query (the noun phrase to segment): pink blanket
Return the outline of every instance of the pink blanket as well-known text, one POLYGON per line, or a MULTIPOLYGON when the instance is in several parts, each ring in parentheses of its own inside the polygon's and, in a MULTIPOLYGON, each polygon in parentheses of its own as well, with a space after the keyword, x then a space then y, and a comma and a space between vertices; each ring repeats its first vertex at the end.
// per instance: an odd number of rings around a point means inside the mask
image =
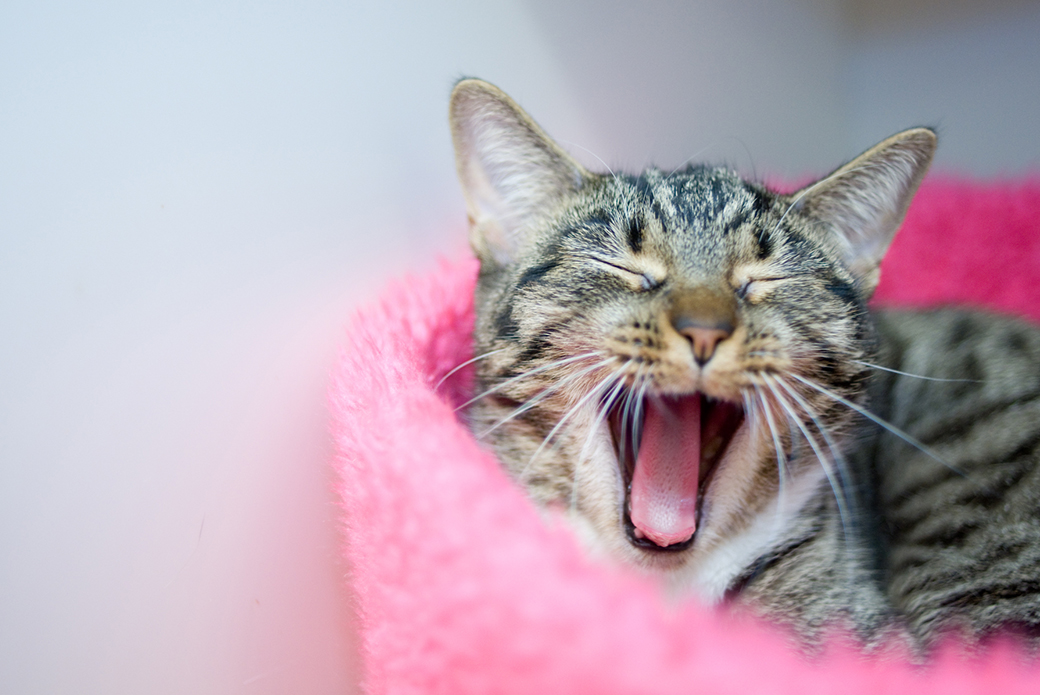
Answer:
MULTIPOLYGON (((763 626, 737 621, 694 604, 667 606, 649 581, 586 560, 563 523, 546 523, 461 423, 454 409, 469 393, 472 372, 465 368, 436 388, 443 375, 471 356, 472 301, 476 264, 469 260, 393 286, 378 303, 355 316, 330 393, 348 557, 358 609, 368 693, 541 693, 941 693, 998 692, 1003 695, 1040 692, 1040 668, 1025 665, 1011 643, 996 645, 983 656, 963 661, 951 644, 928 669, 915 669, 895 657, 866 661, 839 643, 813 663, 790 650, 783 635, 763 626)), ((988 185, 931 179, 922 188, 885 263, 877 301, 888 304, 970 303, 1040 319, 1040 181, 988 185)))

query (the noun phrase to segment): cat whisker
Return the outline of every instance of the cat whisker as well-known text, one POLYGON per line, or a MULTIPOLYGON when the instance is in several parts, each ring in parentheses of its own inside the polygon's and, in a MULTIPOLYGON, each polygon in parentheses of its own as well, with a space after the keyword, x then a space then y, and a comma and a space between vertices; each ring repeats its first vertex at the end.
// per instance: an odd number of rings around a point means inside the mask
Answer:
POLYGON ((932 377, 910 373, 859 360, 848 360, 854 363, 870 368, 895 374, 924 380, 940 382, 977 383, 984 383, 984 380, 951 378, 944 378, 932 377))
POLYGON ((582 397, 561 417, 535 451, 519 475, 521 480, 545 447, 566 424, 574 414, 578 412, 585 404, 595 397, 600 397, 610 386, 612 381, 618 377, 618 371, 605 378, 582 397))
POLYGON ((632 432, 632 450, 635 456, 641 441, 641 431, 644 421, 644 415, 643 410, 647 391, 651 385, 652 379, 647 375, 645 375, 635 400, 635 408, 632 432))
POLYGON ((718 141, 713 141, 682 162, 674 168, 672 170, 665 178, 666 181, 672 177, 684 167, 694 160, 699 158, 703 153, 716 145, 718 141))
POLYGON ((608 171, 611 175, 616 183, 620 184, 621 183, 618 177, 611 167, 600 157, 593 151, 583 146, 573 142, 560 139, 558 139, 558 142, 574 147, 576 147, 582 150, 596 158, 608 171))
POLYGON ((845 490, 840 485, 830 460, 823 452, 817 440, 812 435, 798 416, 793 407, 771 382, 772 376, 763 372, 762 377, 766 380, 766 384, 776 400, 787 413, 790 420, 800 431, 819 461, 821 466, 834 494, 846 542, 850 540, 848 523, 850 518, 846 504, 845 490))
POLYGON ((587 374, 610 363, 610 358, 594 364, 566 377, 540 392, 490 427, 477 434, 476 439, 481 439, 502 425, 534 407, 546 398, 587 374))
POLYGON ((965 473, 942 458, 918 440, 894 425, 874 414, 865 408, 837 394, 814 382, 796 374, 790 375, 808 386, 844 405, 888 431, 961 476, 967 477, 965 473))
POLYGON ((780 440, 780 436, 773 418, 772 409, 759 385, 755 384, 754 389, 755 394, 758 398, 768 428, 772 439, 777 457, 778 475, 778 496, 776 520, 776 525, 779 529, 782 524, 782 511, 786 503, 786 487, 789 474, 785 450, 780 440))
MULTIPOLYGON (((831 177, 825 177, 802 190, 787 208, 773 229, 774 233, 779 231, 781 225, 789 212, 807 195, 822 185, 831 181, 831 177)), ((883 168, 876 165, 865 164, 842 172, 843 176, 857 171, 861 171, 876 168, 883 168)), ((759 241, 762 242, 762 232, 759 232, 759 241)))
POLYGON ((748 158, 748 163, 750 164, 752 171, 752 179, 758 181, 757 168, 755 164, 754 159, 750 150, 747 146, 743 139, 735 136, 730 136, 740 144, 748 158))
MULTIPOLYGON (((619 437, 623 437, 625 433, 632 432, 632 447, 630 451, 634 454, 637 448, 637 443, 635 437, 635 429, 636 421, 632 419, 632 429, 629 428, 629 422, 630 418, 634 417, 634 412, 636 393, 646 364, 640 364, 633 378, 632 386, 626 390, 625 396, 621 408, 621 424, 619 437)), ((619 465, 627 465, 627 462, 620 460, 624 455, 624 442, 619 440, 618 447, 619 465)))
MULTIPOLYGON (((756 386, 752 385, 755 389, 754 393, 746 390, 741 393, 743 407, 743 411, 745 422, 750 431, 757 433, 762 427, 764 416, 759 415, 758 410, 762 407, 758 402, 756 397, 759 393, 756 386)), ((774 528, 774 532, 778 531, 781 527, 782 516, 780 511, 783 498, 784 486, 784 482, 782 472, 778 480, 779 484, 778 495, 777 512, 775 516, 774 528)))
POLYGON ((578 479, 579 473, 590 447, 601 424, 613 407, 616 400, 624 388, 625 382, 623 371, 625 365, 621 365, 604 383, 616 382, 609 394, 600 406, 587 434, 586 439, 575 462, 573 483, 571 491, 571 504, 572 508, 576 507, 578 499, 577 492, 579 488, 578 479))
MULTIPOLYGON (((624 376, 619 368, 618 373, 613 378, 616 382, 616 384, 601 406, 598 414, 593 424, 593 430, 597 429, 599 425, 609 414, 613 409, 620 394, 624 392, 625 382, 624 376)), ((585 450, 584 446, 578 460, 585 457, 585 450)))
POLYGON ((843 489, 848 485, 848 467, 839 447, 830 435, 828 430, 820 420, 818 415, 808 403, 780 376, 772 376, 780 385, 810 417, 823 437, 828 448, 831 452, 843 489))
POLYGON ((508 348, 500 348, 474 357, 458 365, 445 374, 437 383, 433 391, 438 391, 445 381, 454 374, 465 367, 478 361, 502 352, 508 348))
POLYGON ((733 136, 729 136, 713 141, 679 164, 665 177, 665 181, 669 179, 691 162, 700 158, 703 153, 719 144, 721 140, 729 140, 736 141, 742 148, 747 156, 749 164, 752 170, 752 180, 758 180, 757 172, 751 152, 744 141, 740 138, 733 136))
MULTIPOLYGON (((831 438, 827 429, 820 421, 808 403, 788 384, 781 377, 775 376, 778 382, 801 406, 806 413, 811 417, 817 428, 824 437, 834 459, 838 474, 843 484, 842 490, 845 503, 855 505, 856 501, 855 497, 850 498, 844 495, 848 490, 848 476, 850 472, 840 449, 831 438)), ((849 527, 855 532, 858 517, 854 514, 849 516, 849 524, 846 526, 846 519, 842 515, 842 525, 847 548, 851 548, 849 540, 849 527)), ((851 554, 845 554, 845 568, 851 582, 856 573, 856 564, 851 554)), ((841 504, 842 498, 836 498, 839 508, 839 514, 841 517, 841 504)))
POLYGON ((600 351, 594 351, 554 361, 530 370, 499 383, 455 408, 456 412, 465 408, 477 401, 503 388, 542 372, 555 368, 594 357, 601 356, 600 351))

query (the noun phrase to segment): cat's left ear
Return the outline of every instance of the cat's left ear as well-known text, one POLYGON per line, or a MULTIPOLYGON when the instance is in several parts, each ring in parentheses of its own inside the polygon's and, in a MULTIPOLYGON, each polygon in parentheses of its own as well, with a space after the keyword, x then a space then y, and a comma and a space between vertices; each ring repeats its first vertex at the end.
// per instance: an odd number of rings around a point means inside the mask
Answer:
POLYGON ((470 243, 482 263, 505 265, 512 262, 526 242, 532 227, 565 197, 580 188, 591 175, 561 148, 506 94, 490 83, 475 79, 464 79, 455 86, 450 101, 450 122, 455 149, 457 170, 466 200, 470 224, 470 243))
POLYGON ((794 194, 795 205, 809 216, 831 228, 839 247, 865 296, 872 294, 879 281, 879 265, 903 219, 910 203, 931 162, 938 142, 934 131, 926 128, 916 128, 901 132, 883 141, 825 178, 794 194))

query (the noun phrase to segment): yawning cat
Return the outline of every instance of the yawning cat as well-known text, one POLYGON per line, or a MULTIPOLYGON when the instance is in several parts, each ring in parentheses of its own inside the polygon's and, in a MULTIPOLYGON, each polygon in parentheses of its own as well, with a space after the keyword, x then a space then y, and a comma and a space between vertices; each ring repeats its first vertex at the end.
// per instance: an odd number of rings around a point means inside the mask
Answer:
POLYGON ((591 173, 576 162, 503 92, 484 81, 466 79, 455 85, 450 114, 459 175, 467 202, 471 244, 481 263, 476 299, 477 392, 467 412, 473 430, 538 504, 564 511, 593 552, 629 564, 710 602, 728 601, 785 624, 811 644, 829 625, 849 628, 869 647, 898 632, 924 647, 945 630, 963 630, 974 639, 1006 624, 1034 632, 1040 623, 1040 330, 1010 319, 956 311, 878 314, 867 309, 883 257, 932 159, 937 139, 930 129, 916 128, 894 135, 817 182, 791 194, 780 194, 724 168, 693 166, 672 173, 650 168, 637 175, 591 173))

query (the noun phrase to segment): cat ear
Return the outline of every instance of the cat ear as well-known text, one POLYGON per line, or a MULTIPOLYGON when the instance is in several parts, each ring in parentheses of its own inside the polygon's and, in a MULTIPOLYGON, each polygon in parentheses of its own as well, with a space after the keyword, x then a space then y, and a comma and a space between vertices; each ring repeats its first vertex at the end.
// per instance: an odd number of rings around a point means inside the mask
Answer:
POLYGON ((514 260, 524 240, 524 234, 538 218, 568 194, 580 188, 590 174, 545 134, 542 130, 510 97, 493 85, 476 79, 465 79, 456 85, 451 96, 450 121, 456 156, 457 171, 465 195, 470 223, 470 243, 481 261, 506 264, 514 260))
POLYGON ((937 143, 936 133, 926 128, 916 128, 901 132, 883 141, 825 178, 795 194, 796 207, 831 228, 852 272, 867 295, 873 292, 879 280, 879 265, 904 217, 908 207, 931 162, 937 143))

